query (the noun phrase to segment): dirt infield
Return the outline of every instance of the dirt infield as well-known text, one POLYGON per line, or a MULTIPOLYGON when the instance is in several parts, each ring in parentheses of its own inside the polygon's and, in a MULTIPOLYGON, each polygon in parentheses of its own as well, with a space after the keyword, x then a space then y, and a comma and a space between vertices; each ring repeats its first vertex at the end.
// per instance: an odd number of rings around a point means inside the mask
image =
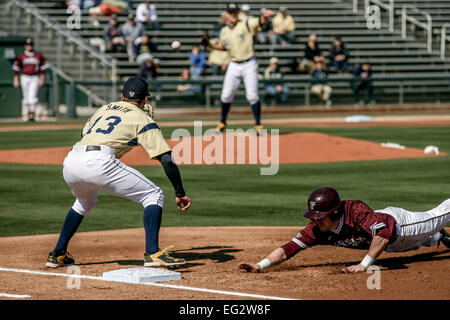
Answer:
MULTIPOLYGON (((33 299, 115 299, 190 300, 255 299, 250 297, 187 290, 182 289, 188 287, 287 298, 306 299, 448 299, 450 280, 450 251, 445 246, 426 248, 406 253, 383 253, 376 264, 380 266, 380 289, 368 289, 367 282, 374 284, 370 278, 374 273, 346 274, 339 272, 343 266, 360 262, 365 251, 327 246, 319 246, 301 252, 286 262, 263 273, 248 273, 236 268, 240 261, 258 262, 273 249, 291 239, 298 231, 299 227, 169 227, 160 229, 161 246, 174 245, 174 256, 186 259, 187 264, 174 270, 181 273, 182 280, 165 282, 182 288, 167 288, 142 285, 108 282, 99 280, 81 279, 79 289, 73 287, 66 277, 0 271, 1 292, 20 295, 28 295, 33 299)), ((82 275, 101 277, 105 271, 142 266, 144 249, 144 228, 123 230, 77 233, 72 240, 70 250, 74 256, 82 275)), ((45 235, 1 238, 0 267, 33 271, 67 273, 69 268, 51 269, 45 268, 45 261, 48 253, 57 241, 58 235, 45 235)))
MULTIPOLYGON (((1 294, 25 295, 37 300, 187 300, 255 299, 250 294, 293 299, 355 299, 370 300, 387 299, 448 300, 450 288, 450 250, 444 246, 427 248, 405 253, 383 253, 376 263, 380 268, 380 289, 367 287, 373 273, 344 274, 340 271, 343 266, 359 263, 366 251, 326 246, 320 246, 306 250, 279 266, 273 267, 266 273, 248 273, 236 268, 240 261, 258 262, 275 248, 290 240, 299 231, 299 227, 162 227, 160 233, 160 247, 175 245, 173 256, 186 259, 187 265, 172 270, 182 273, 182 280, 166 282, 174 288, 109 282, 91 278, 80 279, 79 286, 73 286, 73 279, 53 275, 48 273, 68 274, 76 270, 67 268, 53 269, 45 268, 45 260, 58 239, 58 234, 13 237, 0 237, 0 300, 9 299, 1 294), (212 290, 223 290, 222 294, 212 290)), ((425 157, 423 150, 410 148, 400 149, 383 147, 378 143, 369 142, 317 133, 294 133, 280 136, 279 163, 304 163, 338 161, 352 161, 425 157)), ((142 266, 145 240, 143 228, 132 229, 76 233, 71 242, 69 250, 75 258, 82 276, 101 277, 105 271, 142 266)), ((0 150, 0 162, 38 164, 61 165, 70 147, 24 150, 0 150)), ((340 120, 328 118, 320 120, 302 121, 293 119, 283 123, 290 125, 315 126, 386 125, 386 121, 356 124, 348 124, 340 120)), ((151 160, 142 148, 136 148, 121 159, 129 165, 153 165, 158 163, 151 160)), ((389 124, 408 125, 448 125, 450 121, 441 122, 429 119, 404 120, 393 118, 389 124)), ((42 126, 26 126, 0 128, 0 131, 19 130, 44 130, 42 126)), ((68 128, 49 125, 48 130, 68 128)), ((201 141, 203 150, 209 142, 201 141)), ((282 123, 274 119, 272 124, 282 123)), ((193 149, 195 141, 191 140, 193 149)), ((74 129, 81 126, 73 125, 74 129)))

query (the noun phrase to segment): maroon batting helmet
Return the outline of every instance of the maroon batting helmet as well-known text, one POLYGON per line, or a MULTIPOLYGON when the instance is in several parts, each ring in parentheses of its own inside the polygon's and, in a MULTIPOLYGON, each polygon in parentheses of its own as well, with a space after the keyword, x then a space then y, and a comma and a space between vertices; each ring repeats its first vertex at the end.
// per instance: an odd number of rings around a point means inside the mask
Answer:
POLYGON ((307 202, 308 210, 304 214, 305 217, 311 219, 320 219, 330 214, 337 213, 339 208, 341 204, 341 200, 339 195, 337 191, 333 188, 329 187, 322 187, 313 191, 310 195, 307 202))

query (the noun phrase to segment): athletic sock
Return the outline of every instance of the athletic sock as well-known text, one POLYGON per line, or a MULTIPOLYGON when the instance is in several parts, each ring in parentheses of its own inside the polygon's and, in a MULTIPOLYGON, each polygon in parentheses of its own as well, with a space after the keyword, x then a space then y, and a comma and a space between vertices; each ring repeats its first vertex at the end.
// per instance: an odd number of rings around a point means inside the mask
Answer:
POLYGON ((226 122, 227 116, 229 112, 231 105, 231 103, 227 103, 221 102, 221 122, 225 124, 226 122))
POLYGON ((159 251, 159 232, 161 223, 162 213, 162 208, 157 205, 149 205, 144 209, 144 213, 143 217, 145 233, 146 247, 146 253, 152 254, 159 251))
POLYGON ((260 125, 261 107, 260 101, 259 101, 256 103, 251 105, 252 111, 254 115, 256 125, 260 125))
POLYGON ((67 253, 67 247, 70 240, 75 233, 82 221, 84 216, 78 213, 71 208, 67 214, 66 218, 61 231, 59 239, 53 251, 55 254, 60 255, 67 253))

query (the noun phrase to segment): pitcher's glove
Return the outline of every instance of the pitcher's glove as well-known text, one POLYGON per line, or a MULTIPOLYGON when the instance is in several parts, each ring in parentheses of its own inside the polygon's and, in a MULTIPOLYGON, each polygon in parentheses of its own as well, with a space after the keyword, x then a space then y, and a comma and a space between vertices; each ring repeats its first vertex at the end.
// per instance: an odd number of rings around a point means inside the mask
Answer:
POLYGON ((200 40, 201 40, 201 45, 203 45, 206 49, 209 45, 210 39, 209 33, 208 35, 208 32, 204 32, 204 33, 200 40))
POLYGON ((153 107, 149 104, 145 104, 143 108, 143 111, 147 114, 153 119, 154 117, 154 107, 153 107))

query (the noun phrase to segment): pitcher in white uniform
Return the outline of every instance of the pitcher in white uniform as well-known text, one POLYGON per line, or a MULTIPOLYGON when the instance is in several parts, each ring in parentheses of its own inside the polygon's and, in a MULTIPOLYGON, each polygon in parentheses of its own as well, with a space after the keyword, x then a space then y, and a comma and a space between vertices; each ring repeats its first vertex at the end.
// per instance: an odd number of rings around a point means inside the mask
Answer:
POLYGON ((159 244, 159 232, 165 197, 161 189, 155 184, 138 171, 121 162, 119 158, 135 146, 139 145, 143 147, 151 158, 158 159, 161 163, 174 188, 177 207, 183 211, 189 208, 192 200, 185 194, 179 170, 171 155, 171 148, 164 139, 158 126, 150 115, 143 110, 151 110, 151 106, 146 104, 149 95, 147 83, 143 78, 131 78, 125 83, 121 97, 122 100, 102 106, 87 122, 82 132, 82 139, 75 144, 64 160, 63 169, 63 177, 77 199, 67 214, 58 242, 48 257, 46 266, 53 268, 74 264, 74 259, 67 251, 68 244, 84 217, 96 204, 99 190, 103 190, 115 195, 126 198, 141 204, 144 208, 143 218, 145 231, 146 249, 144 256, 144 266, 168 266, 184 264, 185 260, 175 258, 169 255, 166 249, 160 251, 159 244))
POLYGON ((261 114, 261 105, 258 90, 258 64, 255 57, 254 44, 254 38, 261 29, 261 25, 266 24, 271 16, 276 15, 273 11, 267 10, 258 17, 249 17, 243 20, 238 19, 239 7, 236 3, 228 3, 226 10, 226 26, 222 28, 219 39, 219 43, 211 42, 204 43, 217 50, 228 50, 231 61, 228 65, 224 79, 221 97, 221 119, 216 129, 217 131, 222 132, 227 128, 227 117, 236 92, 242 81, 244 82, 246 95, 247 100, 251 106, 255 121, 254 129, 259 134, 263 127, 260 120, 261 114))

